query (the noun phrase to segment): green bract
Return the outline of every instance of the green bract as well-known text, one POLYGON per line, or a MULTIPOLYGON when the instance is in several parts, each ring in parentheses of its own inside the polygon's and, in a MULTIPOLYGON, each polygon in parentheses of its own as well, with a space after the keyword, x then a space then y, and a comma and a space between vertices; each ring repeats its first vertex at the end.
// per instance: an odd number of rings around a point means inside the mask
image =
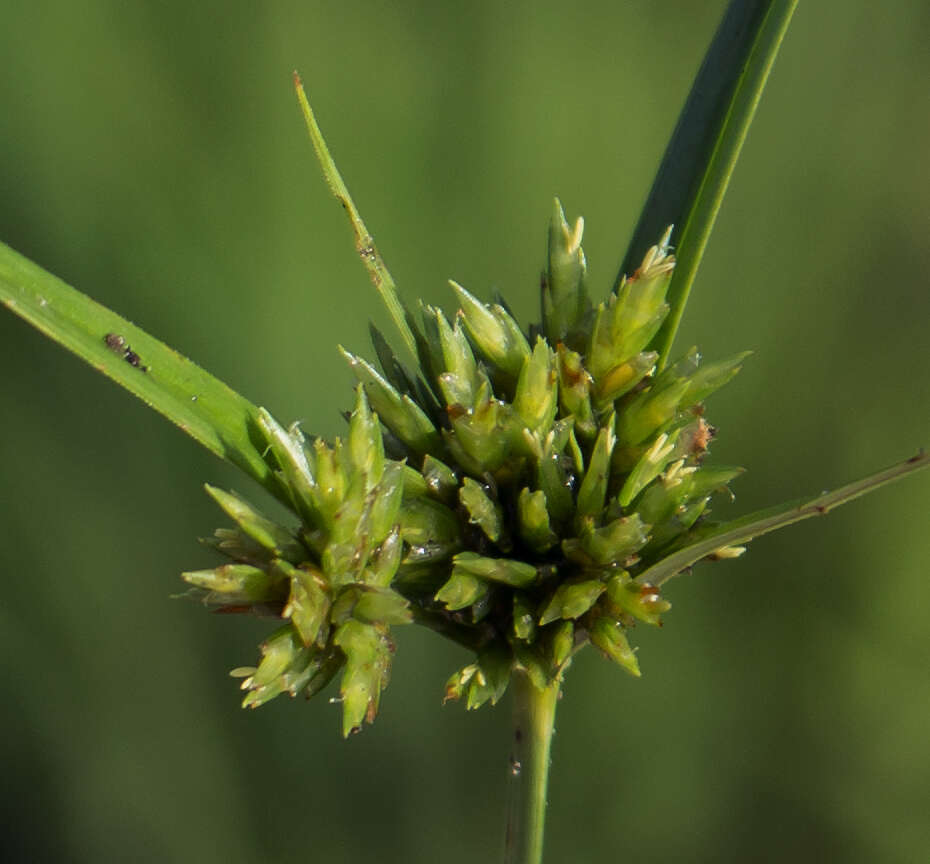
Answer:
POLYGON ((424 305, 419 323, 409 312, 405 318, 417 348, 418 369, 406 369, 379 332, 372 330, 379 367, 343 350, 359 383, 346 441, 307 440, 297 425, 285 428, 263 409, 258 422, 267 444, 266 460, 300 523, 294 530, 277 525, 232 493, 206 487, 237 527, 218 530, 210 543, 236 563, 183 575, 214 607, 274 614, 285 622, 264 642, 258 667, 237 669, 253 708, 280 694, 316 693, 340 671, 345 735, 374 719, 394 653, 389 627, 417 620, 474 649, 476 658, 447 681, 446 698, 464 697, 470 709, 500 698, 517 668, 542 689, 561 677, 575 653, 588 642, 635 676, 640 668, 625 634, 638 621, 656 625, 670 606, 655 586, 635 579, 706 527, 707 502, 741 471, 703 465, 714 431, 704 419, 703 400, 737 372, 744 356, 703 366, 695 348, 657 374, 651 342, 669 311, 665 296, 675 264, 668 229, 633 272, 593 308, 586 288, 581 218, 571 227, 555 201, 541 294, 542 321, 524 330, 502 303, 486 304, 453 282, 460 308, 453 317, 424 305))

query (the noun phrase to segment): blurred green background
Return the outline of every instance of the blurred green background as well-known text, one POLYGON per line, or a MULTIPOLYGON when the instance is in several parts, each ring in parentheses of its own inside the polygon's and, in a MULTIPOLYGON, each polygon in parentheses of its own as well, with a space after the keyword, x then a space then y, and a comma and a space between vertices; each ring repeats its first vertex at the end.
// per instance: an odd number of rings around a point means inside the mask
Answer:
MULTIPOLYGON (((339 3, 4 3, 0 34, 0 239, 146 328, 285 420, 301 418, 309 432, 338 433, 351 382, 335 343, 368 353, 367 318, 386 324, 337 207, 319 177, 290 86, 291 69, 300 69, 336 158, 405 295, 450 305, 449 276, 484 298, 502 289, 524 321, 534 312, 551 196, 559 193, 570 217, 583 213, 592 286, 607 290, 684 98, 725 2, 388 2, 349 0, 339 3)), ((172 595, 184 589, 177 573, 216 561, 196 540, 224 521, 199 487, 204 480, 262 498, 261 492, 129 396, 8 314, 0 314, 0 571, 0 688, 0 858, 5 862, 496 861, 501 847, 508 707, 471 714, 440 702, 444 680, 466 655, 423 630, 401 629, 394 675, 375 726, 346 742, 339 737, 339 709, 324 698, 241 712, 229 667, 251 663, 269 623, 214 615, 172 595)), ((930 476, 920 475, 830 515, 756 542, 740 561, 702 568, 668 586, 674 608, 663 631, 636 630, 644 679, 635 682, 588 651, 574 665, 559 709, 548 826, 548 862, 923 861, 930 846, 930 530, 930 476)), ((708 417, 720 428, 712 459, 749 467, 726 516, 840 484, 930 446, 928 96, 930 9, 924 0, 802 2, 757 116, 687 312, 679 348, 697 341, 708 358, 754 349, 742 375, 709 403, 708 417)))

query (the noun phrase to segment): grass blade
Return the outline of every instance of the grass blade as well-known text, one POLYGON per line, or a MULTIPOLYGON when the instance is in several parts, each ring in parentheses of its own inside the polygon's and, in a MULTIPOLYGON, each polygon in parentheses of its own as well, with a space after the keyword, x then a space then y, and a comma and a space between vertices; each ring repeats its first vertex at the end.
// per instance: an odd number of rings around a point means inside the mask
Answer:
POLYGON ((258 408, 212 375, 130 322, 55 277, 4 244, 0 243, 0 303, 144 401, 213 453, 237 466, 283 500, 282 491, 262 455, 266 445, 256 422, 258 408))
POLYGON ((930 454, 921 451, 918 455, 879 472, 830 492, 785 503, 749 514, 736 520, 710 527, 701 539, 671 554, 639 575, 636 581, 659 586, 676 574, 719 549, 749 541, 756 537, 809 518, 826 514, 831 510, 909 474, 930 466, 930 454))
POLYGON ((355 237, 356 250, 369 273, 370 277, 412 356, 418 356, 414 335, 408 322, 409 315, 400 298, 394 281, 384 262, 353 201, 346 185, 328 149, 298 74, 294 71, 294 85, 311 140, 326 181, 335 197, 339 200, 348 215, 355 237))
POLYGON ((669 224, 675 224, 677 266, 667 295, 671 311, 650 347, 660 353, 658 369, 665 367, 702 256, 737 160, 775 58, 798 0, 732 0, 709 48, 668 145, 617 278, 634 271, 644 255, 669 224))

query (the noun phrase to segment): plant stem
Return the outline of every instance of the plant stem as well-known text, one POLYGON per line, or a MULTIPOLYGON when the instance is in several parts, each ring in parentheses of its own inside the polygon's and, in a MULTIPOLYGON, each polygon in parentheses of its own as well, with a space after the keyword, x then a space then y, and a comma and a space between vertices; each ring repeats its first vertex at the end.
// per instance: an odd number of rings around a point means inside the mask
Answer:
POLYGON ((543 690, 538 690, 524 673, 515 670, 511 689, 513 696, 513 725, 509 771, 509 795, 504 858, 505 864, 542 864, 543 842, 551 741, 554 730, 555 713, 561 682, 556 680, 543 690))

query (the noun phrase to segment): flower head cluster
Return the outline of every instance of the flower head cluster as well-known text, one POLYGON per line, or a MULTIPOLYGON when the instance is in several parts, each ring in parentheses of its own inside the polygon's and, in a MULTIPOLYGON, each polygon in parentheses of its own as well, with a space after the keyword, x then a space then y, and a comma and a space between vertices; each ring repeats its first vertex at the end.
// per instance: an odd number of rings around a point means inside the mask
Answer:
POLYGON ((406 314, 417 348, 419 371, 410 373, 375 329, 372 338, 380 368, 343 351, 360 384, 346 442, 307 442, 298 427, 283 428, 265 411, 260 419, 270 461, 301 524, 293 532, 267 520, 237 496, 207 487, 237 527, 218 531, 211 543, 237 563, 183 575, 219 607, 270 611, 285 621, 264 643, 259 666, 243 670, 246 705, 256 706, 281 693, 313 695, 340 671, 345 734, 374 719, 394 651, 388 627, 415 620, 475 650, 474 661, 448 679, 446 698, 464 698, 469 708, 499 700, 516 668, 542 689, 562 675, 575 652, 589 642, 635 676, 640 669, 625 632, 637 621, 657 626, 670 606, 656 586, 637 577, 693 537, 712 493, 723 490, 742 469, 708 467, 702 463, 714 430, 703 418, 703 400, 737 373, 745 355, 705 365, 694 348, 660 371, 651 344, 669 311, 665 298, 675 261, 669 246, 670 228, 633 273, 595 307, 586 288, 581 218, 570 227, 557 200, 549 233, 548 263, 541 287, 542 321, 524 332, 502 301, 487 305, 453 282, 460 309, 450 321, 441 310, 423 306, 421 324, 406 314))

